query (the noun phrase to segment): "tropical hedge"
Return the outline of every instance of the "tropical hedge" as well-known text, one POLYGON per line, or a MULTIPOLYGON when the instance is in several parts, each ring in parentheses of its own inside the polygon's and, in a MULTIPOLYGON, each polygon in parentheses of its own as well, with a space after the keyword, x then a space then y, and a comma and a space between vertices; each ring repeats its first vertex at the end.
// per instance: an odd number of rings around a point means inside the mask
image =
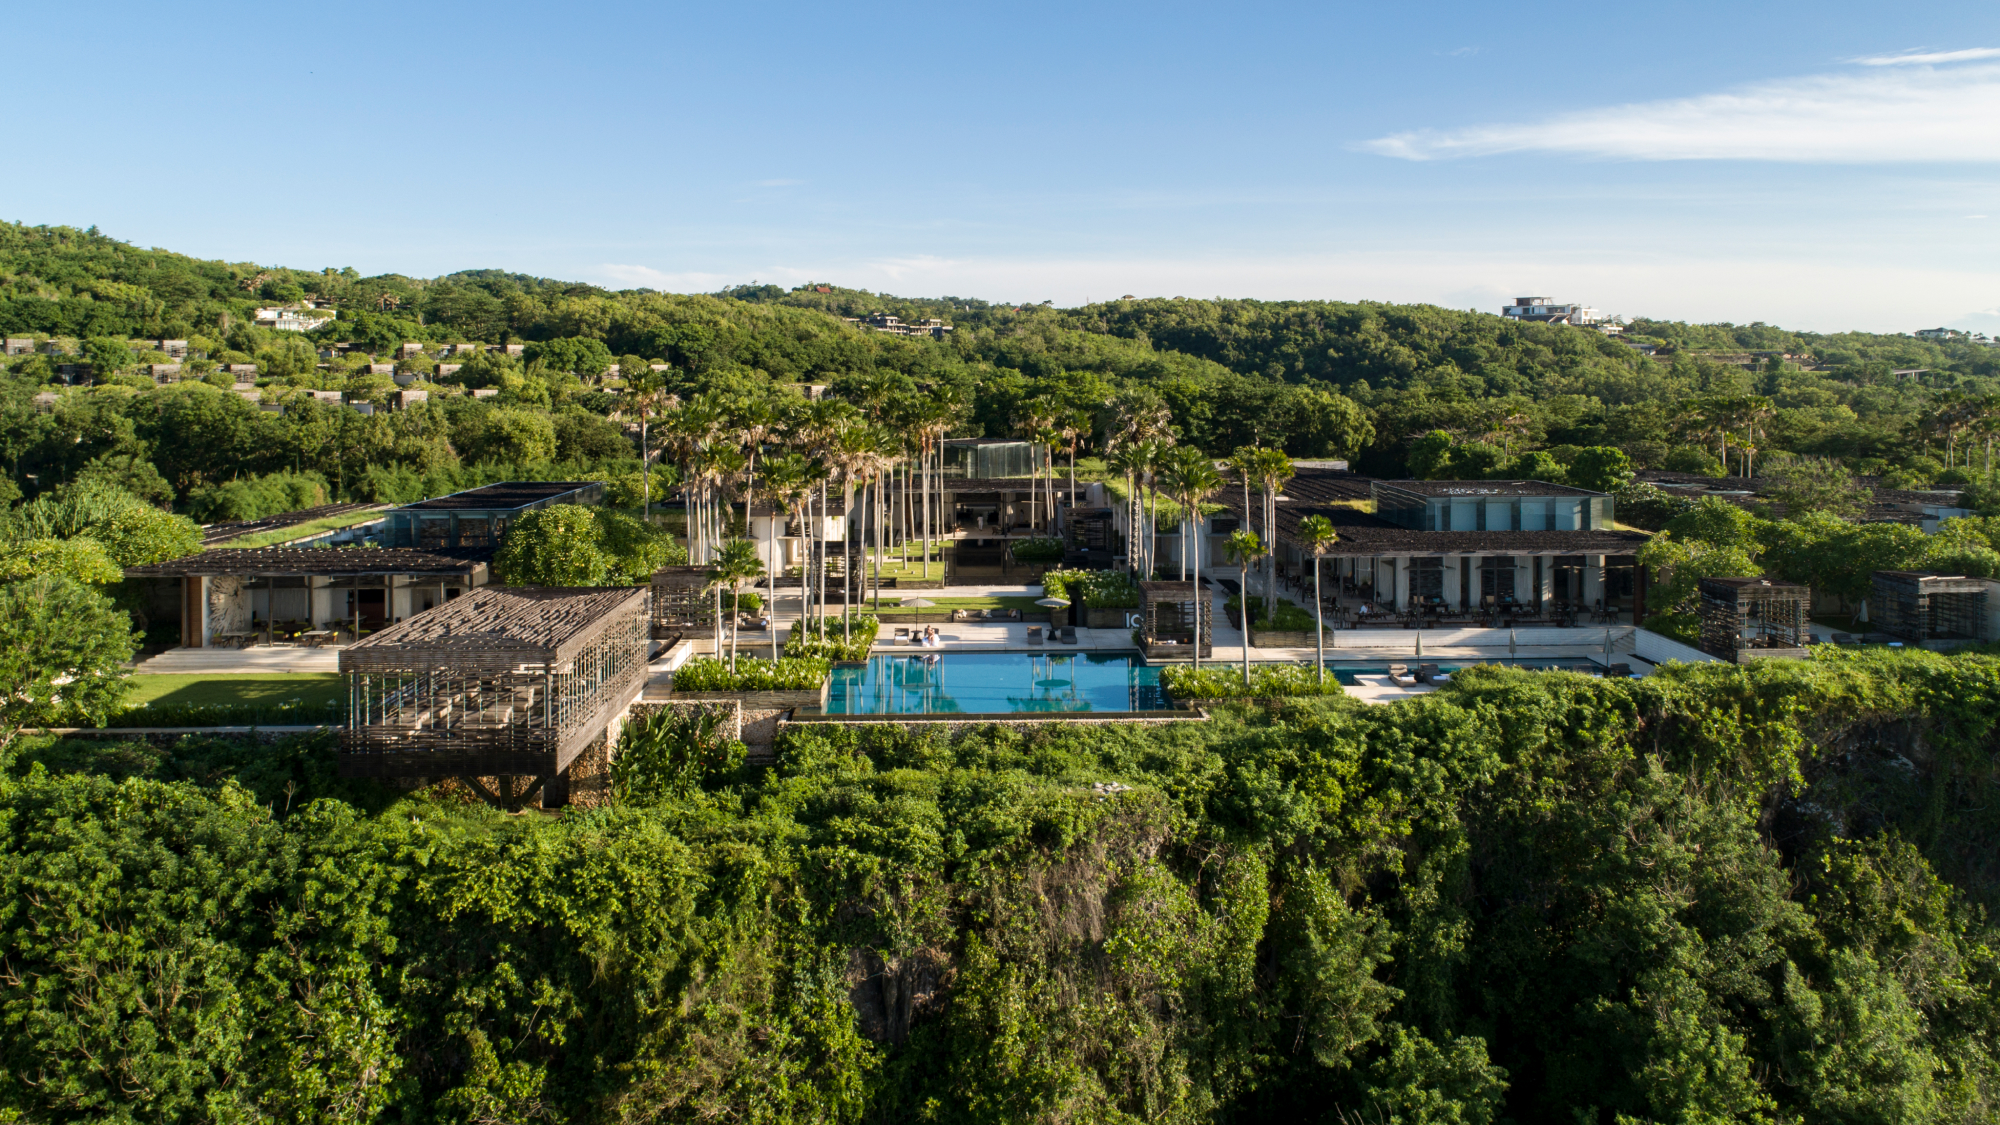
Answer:
POLYGON ((0 1113, 28 1121, 1419 1122, 1969 1122, 1993 1120, 2000 1097, 2000 948, 1989 911, 2000 897, 2000 659, 1867 653, 1666 670, 1638 682, 1471 668, 1442 690, 1386 707, 1333 698, 1215 710, 1208 722, 944 730, 797 724, 780 739, 775 765, 748 767, 710 724, 659 722, 633 734, 609 807, 510 817, 442 788, 407 792, 338 778, 330 734, 264 746, 191 739, 173 746, 21 737, 0 768, 0 1113))

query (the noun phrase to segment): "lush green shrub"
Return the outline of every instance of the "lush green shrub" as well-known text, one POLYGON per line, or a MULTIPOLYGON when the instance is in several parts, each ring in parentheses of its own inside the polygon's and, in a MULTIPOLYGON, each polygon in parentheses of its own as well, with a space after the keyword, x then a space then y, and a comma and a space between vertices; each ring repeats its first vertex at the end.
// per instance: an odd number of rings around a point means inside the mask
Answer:
POLYGON ((879 619, 871 614, 854 614, 844 628, 842 618, 830 616, 803 619, 794 623, 784 649, 788 656, 818 658, 836 662, 858 662, 866 659, 879 631, 879 619))
POLYGON ((1054 562, 1061 560, 1064 554, 1064 546, 1061 539, 1053 537, 1037 537, 1017 541, 1011 545, 1014 561, 1025 563, 1054 562))
MULTIPOLYGON (((1251 611, 1254 616, 1252 628, 1263 631, 1300 631, 1311 632, 1317 628, 1317 623, 1312 613, 1287 600, 1279 599, 1275 613, 1267 613, 1262 596, 1252 595, 1249 599, 1251 611)), ((1230 598, 1225 606, 1241 611, 1242 597, 1230 598)))
POLYGON ((736 669, 732 674, 728 661, 712 657, 693 657, 674 672, 674 688, 679 691, 793 691, 816 690, 829 680, 831 663, 826 659, 787 656, 774 662, 756 658, 742 658, 737 661, 736 669))
POLYGON ((1249 684, 1245 686, 1240 665, 1208 664, 1197 670, 1191 665, 1169 665, 1161 668, 1161 682, 1171 696, 1178 699, 1209 698, 1261 698, 1342 694, 1344 688, 1330 671, 1322 679, 1318 669, 1309 664, 1252 664, 1249 684))
POLYGON ((115 728, 148 727, 274 726, 330 725, 343 723, 347 718, 346 701, 293 699, 274 703, 189 705, 183 704, 156 704, 126 709, 110 716, 102 725, 115 728))
POLYGON ((1120 571, 1073 571, 1051 571, 1044 575, 1042 583, 1047 596, 1068 598, 1077 608, 1131 608, 1141 604, 1138 586, 1127 573, 1120 571))
POLYGON ((723 726, 728 714, 722 707, 698 706, 688 708, 670 707, 630 720, 622 730, 612 770, 613 793, 621 804, 650 805, 690 795, 696 790, 724 782, 735 775, 744 762, 748 750, 740 740, 724 736, 723 726))

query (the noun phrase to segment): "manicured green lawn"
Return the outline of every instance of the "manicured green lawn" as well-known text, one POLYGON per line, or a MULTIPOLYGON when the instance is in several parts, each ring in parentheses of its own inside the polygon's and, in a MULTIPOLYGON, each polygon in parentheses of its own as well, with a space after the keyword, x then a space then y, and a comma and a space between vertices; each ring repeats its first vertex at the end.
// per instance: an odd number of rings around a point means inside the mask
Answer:
POLYGON ((129 706, 271 706, 297 698, 308 704, 319 704, 344 698, 346 689, 341 676, 333 673, 311 674, 268 674, 181 675, 177 674, 138 674, 130 678, 134 687, 128 698, 129 706))
MULTIPOLYGON (((1038 612, 1046 609, 1035 604, 1037 599, 1031 596, 985 596, 939 597, 929 596, 936 591, 885 591, 881 603, 882 611, 887 612, 899 609, 899 602, 920 597, 934 604, 929 607, 917 607, 933 612, 960 609, 986 609, 1003 608, 1018 609, 1029 612, 1038 612)), ((864 605, 868 612, 874 612, 875 603, 872 596, 864 605)), ((858 608, 865 603, 857 603, 858 608)))

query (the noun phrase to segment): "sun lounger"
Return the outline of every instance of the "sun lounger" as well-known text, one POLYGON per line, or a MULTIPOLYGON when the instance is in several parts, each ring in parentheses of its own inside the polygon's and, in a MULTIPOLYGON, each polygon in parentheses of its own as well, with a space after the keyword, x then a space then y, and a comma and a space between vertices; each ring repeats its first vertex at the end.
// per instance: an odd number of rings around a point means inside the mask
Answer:
POLYGON ((1439 664, 1420 664, 1414 676, 1415 682, 1428 684, 1435 682, 1440 673, 1439 664))
POLYGON ((1060 642, 1066 644, 1075 645, 1077 641, 1075 628, 1071 626, 1062 626, 1060 629, 1060 642))
POLYGON ((1038 645, 1043 644, 1044 640, 1043 633, 1043 627, 1039 625, 1030 625, 1027 630, 1027 643, 1031 645, 1038 645))
POLYGON ((1407 665, 1397 664, 1389 666, 1388 675, 1391 682, 1397 686, 1407 688, 1416 686, 1417 680, 1410 675, 1407 665))

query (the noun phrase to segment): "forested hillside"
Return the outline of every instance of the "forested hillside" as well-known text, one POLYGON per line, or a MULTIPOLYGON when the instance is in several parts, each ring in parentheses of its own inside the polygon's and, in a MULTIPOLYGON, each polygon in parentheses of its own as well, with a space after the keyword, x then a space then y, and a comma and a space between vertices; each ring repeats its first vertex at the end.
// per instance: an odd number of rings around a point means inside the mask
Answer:
POLYGON ((1257 1122, 1987 1122, 2000 1104, 2000 970, 1989 911, 1999 897, 2000 795, 1993 790, 2000 661, 1880 652, 1872 656, 1677 668, 1636 683, 1487 668, 1392 708, 1308 700, 1165 726, 971 730, 956 740, 891 727, 795 729, 768 771, 687 725, 642 723, 629 734, 609 807, 552 818, 504 815, 436 789, 410 794, 335 781, 324 743, 148 745, 23 739, 0 781, 0 949, 0 1112, 35 1121, 376 1121, 1257 1122))
MULTIPOLYGON (((446 388, 505 387, 510 404, 546 412, 611 412, 611 396, 580 393, 619 360, 668 363, 675 392, 891 378, 950 389, 967 402, 959 432, 994 435, 1017 432, 1021 402, 1059 387, 1065 400, 1102 405, 1118 387, 1143 387, 1164 397, 1182 441, 1215 450, 1278 442, 1296 456, 1347 456, 1376 473, 1404 474, 1411 440, 1440 429, 1462 444, 1517 451, 1618 446, 1640 467, 1701 465, 1700 450, 1729 451, 1694 402, 1749 398, 1767 404, 1737 434, 1757 451, 1838 457, 1857 473, 1886 473, 1903 485, 1962 484, 1989 467, 1968 464, 1960 439, 1991 427, 2000 351, 1965 343, 1941 344, 1895 336, 1801 334, 1772 327, 1635 322, 1628 338, 1660 348, 1651 356, 1587 329, 1514 323, 1486 313, 1368 303, 1144 299, 1066 310, 962 298, 906 299, 824 285, 741 286, 710 297, 606 289, 478 269, 429 280, 212 262, 128 246, 96 232, 0 225, 0 330, 57 337, 117 375, 115 339, 186 338, 209 363, 254 362, 272 393, 302 386, 380 400, 389 383, 311 355, 313 346, 351 341, 384 358, 402 343, 525 342, 537 346, 521 369, 479 364, 441 379, 446 388), (251 326, 254 307, 309 298, 329 303, 339 315, 309 337, 251 326), (883 334, 842 321, 875 313, 944 319, 955 328, 944 340, 883 334)), ((401 433, 319 442, 315 468, 348 489, 374 466, 436 467, 438 444, 401 433)), ((24 394, 56 376, 48 356, 12 360, 11 431, 23 429, 24 394)), ((9 462, 26 492, 65 470, 17 451, 9 462)), ((463 448, 448 438, 459 461, 494 454, 475 443, 463 448)), ((439 435, 458 423, 436 418, 414 429, 439 435)), ((274 453, 240 471, 263 471, 287 459, 274 453)), ((1109 420, 1100 416, 1085 447, 1101 442, 1109 420)), ((118 399, 117 412, 150 410, 118 399)))

